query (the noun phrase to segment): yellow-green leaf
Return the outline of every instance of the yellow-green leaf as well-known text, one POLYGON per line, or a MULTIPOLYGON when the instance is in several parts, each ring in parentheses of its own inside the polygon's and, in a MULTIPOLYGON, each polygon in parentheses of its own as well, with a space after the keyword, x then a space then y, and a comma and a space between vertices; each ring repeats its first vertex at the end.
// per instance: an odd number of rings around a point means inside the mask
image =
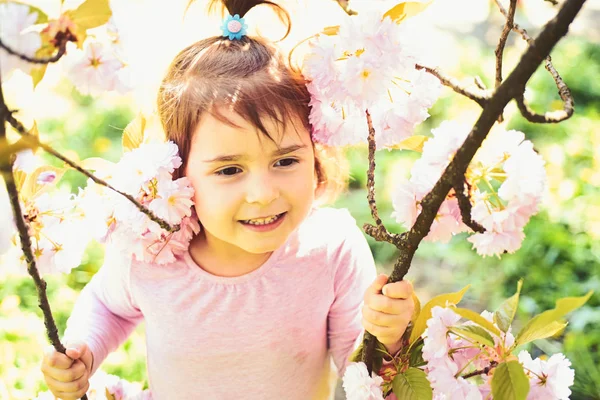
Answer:
POLYGON ((55 167, 53 166, 45 165, 37 168, 30 174, 28 174, 26 178, 20 194, 24 202, 29 201, 53 188, 60 180, 65 171, 65 169, 55 167), (56 176, 51 183, 43 183, 38 181, 41 175, 52 171, 56 176))
POLYGON ((428 380, 424 371, 418 368, 410 367, 405 372, 397 374, 392 381, 392 386, 393 392, 398 399, 407 400, 432 400, 432 389, 429 380, 428 380))
POLYGON ((340 28, 339 24, 338 26, 331 26, 324 28, 323 33, 326 35, 330 36, 334 36, 338 34, 340 28))
POLYGON ((514 318, 516 311, 518 307, 519 297, 523 281, 522 279, 518 281, 517 288, 517 292, 512 296, 504 301, 496 311, 494 312, 493 317, 494 321, 503 332, 507 332, 514 318))
POLYGON ((388 148, 392 149, 405 150, 410 150, 418 152, 422 152, 424 143, 430 138, 422 135, 412 135, 401 142, 388 148))
POLYGON ((393 7, 384 14, 383 19, 390 17, 395 23, 400 24, 405 18, 411 17, 420 13, 430 5, 432 1, 426 2, 402 2, 393 7))
POLYGON ((438 306, 445 307, 448 305, 455 305, 459 303, 467 289, 468 289, 470 285, 468 285, 458 292, 439 295, 430 300, 422 309, 414 324, 409 342, 412 344, 422 335, 426 328, 426 323, 429 318, 431 318, 431 311, 433 307, 438 306))
POLYGON ((500 337, 500 330, 489 321, 479 314, 471 310, 462 308, 454 308, 455 312, 464 318, 471 321, 484 328, 495 335, 500 337))
POLYGON ((514 360, 498 365, 494 372, 491 384, 492 393, 494 400, 525 400, 530 389, 529 379, 527 377, 521 364, 515 360, 514 360))
POLYGON ((479 326, 473 325, 464 325, 459 327, 451 327, 450 331, 458 335, 466 338, 471 340, 476 343, 483 344, 494 348, 494 341, 492 337, 488 331, 479 326))
POLYGON ((123 151, 129 151, 139 147, 143 141, 144 137, 144 133, 146 126, 146 119, 141 112, 127 125, 123 132, 122 139, 122 145, 123 151))
POLYGON ((414 324, 419 315, 421 311, 421 305, 420 300, 413 290, 412 294, 412 298, 414 303, 414 310, 413 314, 411 318, 411 322, 414 324))
POLYGON ((87 0, 76 9, 68 12, 68 14, 72 20, 80 29, 84 31, 88 29, 94 28, 107 23, 112 15, 108 0, 87 0))
POLYGON ((38 67, 32 68, 30 72, 30 74, 32 78, 33 84, 33 88, 35 89, 44 76, 47 68, 47 64, 45 64, 38 67))
POLYGON ((567 314, 586 303, 593 293, 593 291, 589 291, 585 296, 577 297, 572 297, 562 298, 556 301, 556 305, 554 309, 548 310, 536 316, 528 322, 518 334, 515 341, 515 347, 531 341, 551 336, 557 333, 558 325, 554 323, 560 320, 567 314))

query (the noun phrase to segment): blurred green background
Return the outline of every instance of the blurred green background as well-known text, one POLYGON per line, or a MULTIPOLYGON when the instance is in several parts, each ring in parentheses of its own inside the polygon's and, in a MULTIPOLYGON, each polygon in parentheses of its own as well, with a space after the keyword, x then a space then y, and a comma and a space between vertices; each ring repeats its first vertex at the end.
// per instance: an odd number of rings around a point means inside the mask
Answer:
MULTIPOLYGON (((542 210, 530 221, 525 230, 527 236, 520 251, 500 258, 482 258, 473 251, 463 235, 458 235, 448 244, 421 243, 409 275, 422 302, 437 294, 460 289, 467 283, 472 284, 463 302, 475 311, 494 310, 503 299, 513 294, 519 279, 524 278, 521 301, 515 324, 518 330, 532 315, 554 306, 555 299, 566 296, 581 296, 591 289, 596 291, 588 303, 569 317, 570 324, 562 336, 530 344, 529 350, 536 356, 546 353, 563 352, 570 358, 576 371, 572 399, 600 399, 600 182, 600 47, 589 37, 570 35, 555 48, 553 61, 571 90, 575 99, 576 113, 571 119, 557 125, 532 125, 517 114, 513 103, 506 110, 507 128, 524 131, 547 161, 548 190, 542 210)), ((47 343, 34 285, 30 278, 6 274, 0 261, 0 399, 28 399, 46 388, 39 369, 43 346, 47 343)), ((72 100, 68 118, 38 120, 40 132, 58 149, 83 158, 98 156, 115 162, 121 155, 120 143, 122 130, 137 112, 125 101, 117 101, 81 96, 65 80, 58 87, 61 94, 72 100)), ((493 85, 493 50, 501 25, 497 17, 489 24, 474 24, 470 34, 454 33, 460 40, 461 62, 455 70, 447 71, 458 77, 480 76, 488 87, 493 85)), ((100 266, 103 259, 103 247, 94 243, 88 249, 82 265, 68 276, 47 276, 49 300, 61 334, 78 293, 100 266)), ((404 230, 390 218, 392 181, 407 175, 417 153, 404 151, 378 152, 376 178, 379 209, 385 224, 393 233, 404 230)), ((366 198, 366 148, 348 149, 352 177, 348 190, 334 206, 348 208, 360 226, 371 221, 366 198)), ((110 355, 102 369, 131 381, 145 382, 145 350, 143 329, 141 325, 119 351, 110 355)), ((478 106, 445 88, 443 94, 431 111, 431 118, 418 128, 418 133, 426 135, 444 120, 467 114, 476 117, 479 111, 478 106)), ((535 110, 550 110, 562 107, 554 83, 545 70, 539 69, 530 82, 528 95, 535 110)), ((397 253, 388 243, 378 243, 368 238, 379 269, 389 274, 397 253)), ((73 190, 85 184, 85 179, 73 171, 67 173, 62 183, 73 190)), ((516 45, 518 49, 507 49, 507 65, 513 65, 522 47, 513 35, 509 45, 516 45)))

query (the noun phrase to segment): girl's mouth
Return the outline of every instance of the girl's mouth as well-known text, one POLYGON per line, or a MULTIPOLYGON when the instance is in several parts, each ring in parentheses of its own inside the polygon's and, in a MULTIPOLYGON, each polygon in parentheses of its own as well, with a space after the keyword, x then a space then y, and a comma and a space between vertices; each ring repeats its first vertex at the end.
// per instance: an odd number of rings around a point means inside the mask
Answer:
POLYGON ((254 231, 258 231, 262 232, 272 230, 279 226, 285 218, 287 212, 286 212, 269 217, 265 218, 261 218, 246 220, 239 220, 240 223, 254 231))

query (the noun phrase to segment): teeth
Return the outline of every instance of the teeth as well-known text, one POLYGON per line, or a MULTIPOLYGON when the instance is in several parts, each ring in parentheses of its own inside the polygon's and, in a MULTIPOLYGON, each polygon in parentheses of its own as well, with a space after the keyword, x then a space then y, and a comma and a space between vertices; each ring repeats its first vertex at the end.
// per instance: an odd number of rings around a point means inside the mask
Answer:
POLYGON ((256 219, 248 220, 243 221, 248 224, 255 225, 265 225, 273 222, 279 218, 279 215, 278 215, 267 218, 256 219))

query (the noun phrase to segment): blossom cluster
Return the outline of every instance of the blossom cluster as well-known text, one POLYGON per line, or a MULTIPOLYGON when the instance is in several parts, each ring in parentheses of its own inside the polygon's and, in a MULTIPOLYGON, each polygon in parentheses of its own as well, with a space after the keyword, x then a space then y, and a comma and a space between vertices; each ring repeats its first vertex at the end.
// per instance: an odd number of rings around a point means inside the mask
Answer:
POLYGON ((118 163, 96 171, 96 175, 120 191, 130 195, 160 218, 173 226, 179 225, 180 229, 171 233, 163 229, 123 196, 90 180, 87 187, 80 190, 78 197, 78 206, 86 216, 88 227, 96 239, 102 242, 111 242, 138 260, 163 264, 173 262, 176 256, 187 250, 190 240, 200 229, 198 221, 192 210, 194 192, 187 177, 172 180, 172 175, 175 169, 181 167, 181 159, 178 155, 177 146, 172 142, 164 143, 145 143, 126 153, 118 163))
MULTIPOLYGON (((137 260, 162 264, 169 263, 175 260, 175 256, 187 250, 190 241, 194 234, 199 232, 199 223, 193 211, 193 190, 187 178, 172 179, 172 172, 181 165, 177 147, 174 143, 147 143, 126 153, 117 164, 105 162, 103 167, 97 167, 96 175, 120 191, 130 195, 160 218, 172 226, 179 225, 180 229, 174 232, 169 232, 162 228, 122 195, 94 182, 90 179, 87 186, 76 195, 58 190, 51 190, 59 178, 55 171, 31 166, 30 152, 19 153, 14 169, 28 175, 24 186, 36 185, 35 193, 28 194, 27 189, 21 197, 21 207, 28 226, 37 267, 41 274, 62 272, 67 273, 80 264, 86 247, 92 239, 112 244, 137 260)), ((1 209, 0 220, 6 220, 8 228, 0 234, 0 255, 5 251, 8 265, 16 266, 15 273, 24 273, 26 266, 6 193, 0 195, 0 201, 8 206, 1 209)))
MULTIPOLYGON (((30 150, 19 153, 13 168, 18 187, 20 187, 20 207, 28 227, 33 255, 36 260, 38 271, 42 274, 62 272, 67 273, 80 264, 85 250, 91 237, 87 234, 85 222, 76 207, 76 196, 62 190, 57 190, 56 185, 62 174, 61 170, 49 167, 41 166, 41 162, 30 150)), ((1 209, 0 220, 6 221, 3 231, 0 235, 0 253, 3 257, 6 265, 12 269, 8 272, 21 274, 26 272, 26 260, 21 248, 21 241, 16 227, 6 191, 0 190, 0 203, 6 203, 1 209)))
MULTIPOLYGON (((87 396, 89 400, 152 400, 152 394, 148 389, 142 390, 140 384, 129 382, 114 375, 108 374, 99 369, 89 380, 90 388, 88 389, 87 396)), ((38 394, 34 400, 55 400, 54 395, 49 390, 38 394)))
MULTIPOLYGON (((497 125, 490 133, 476 153, 465 174, 466 185, 472 206, 471 218, 485 228, 485 232, 472 234, 468 239, 480 255, 498 255, 505 252, 512 253, 520 247, 524 237, 523 229, 532 215, 536 213, 545 188, 546 174, 542 157, 536 153, 531 142, 527 140, 522 132, 511 130, 507 131, 497 125)), ((408 228, 412 227, 421 210, 420 200, 431 190, 463 143, 470 131, 470 126, 451 121, 445 121, 436 129, 432 130, 433 137, 424 144, 422 157, 413 164, 410 180, 397 182, 393 196, 393 217, 408 228)), ((462 221, 461 213, 455 191, 451 190, 439 209, 426 240, 446 242, 455 234, 470 230, 462 221)))
POLYGON ((378 148, 388 148, 398 144, 413 133, 414 127, 429 117, 428 110, 438 97, 441 87, 438 79, 416 68, 422 46, 413 32, 418 20, 406 21, 399 25, 388 17, 384 18, 378 13, 362 13, 358 16, 347 17, 340 26, 337 35, 320 34, 310 45, 311 49, 304 60, 303 73, 310 82, 308 88, 311 94, 311 106, 310 121, 313 127, 313 140, 332 146, 340 146, 366 143, 368 130, 365 110, 369 109, 375 129, 375 138, 378 148))
MULTIPOLYGON (((454 333, 452 328, 473 325, 473 323, 458 324, 461 317, 450 308, 437 306, 432 309, 432 318, 427 321, 427 329, 424 335, 423 358, 427 363, 425 371, 433 389, 434 399, 463 399, 482 400, 488 397, 491 392, 490 384, 492 372, 478 374, 468 378, 462 377, 477 371, 483 371, 487 367, 493 372, 493 366, 507 359, 515 358, 510 352, 515 340, 509 329, 505 334, 502 330, 500 336, 489 333, 494 338, 494 346, 482 345, 454 333)), ((570 387, 574 382, 574 371, 570 368, 571 362, 558 352, 546 360, 538 358, 533 360, 529 352, 522 350, 517 357, 529 379, 530 389, 527 396, 527 400, 558 400, 567 399, 571 393, 570 387)), ((492 313, 485 311, 481 314, 489 323, 493 321, 492 313)))
MULTIPOLYGON (((97 95, 106 91, 115 91, 122 94, 131 91, 133 87, 133 78, 119 36, 119 31, 113 18, 100 27, 94 27, 94 34, 89 36, 82 34, 77 22, 72 20, 68 13, 62 14, 58 19, 49 21, 42 30, 34 28, 41 17, 42 12, 27 5, 16 2, 0 3, 0 36, 5 44, 13 50, 31 57, 47 57, 56 50, 46 50, 55 48, 59 42, 59 38, 72 37, 77 43, 67 42, 67 51, 61 62, 65 76, 70 79, 79 92, 86 95, 97 95)), ((30 74, 35 65, 22 60, 16 56, 8 54, 4 49, 0 49, 0 63, 2 67, 2 81, 8 79, 14 70, 18 69, 30 74)))

